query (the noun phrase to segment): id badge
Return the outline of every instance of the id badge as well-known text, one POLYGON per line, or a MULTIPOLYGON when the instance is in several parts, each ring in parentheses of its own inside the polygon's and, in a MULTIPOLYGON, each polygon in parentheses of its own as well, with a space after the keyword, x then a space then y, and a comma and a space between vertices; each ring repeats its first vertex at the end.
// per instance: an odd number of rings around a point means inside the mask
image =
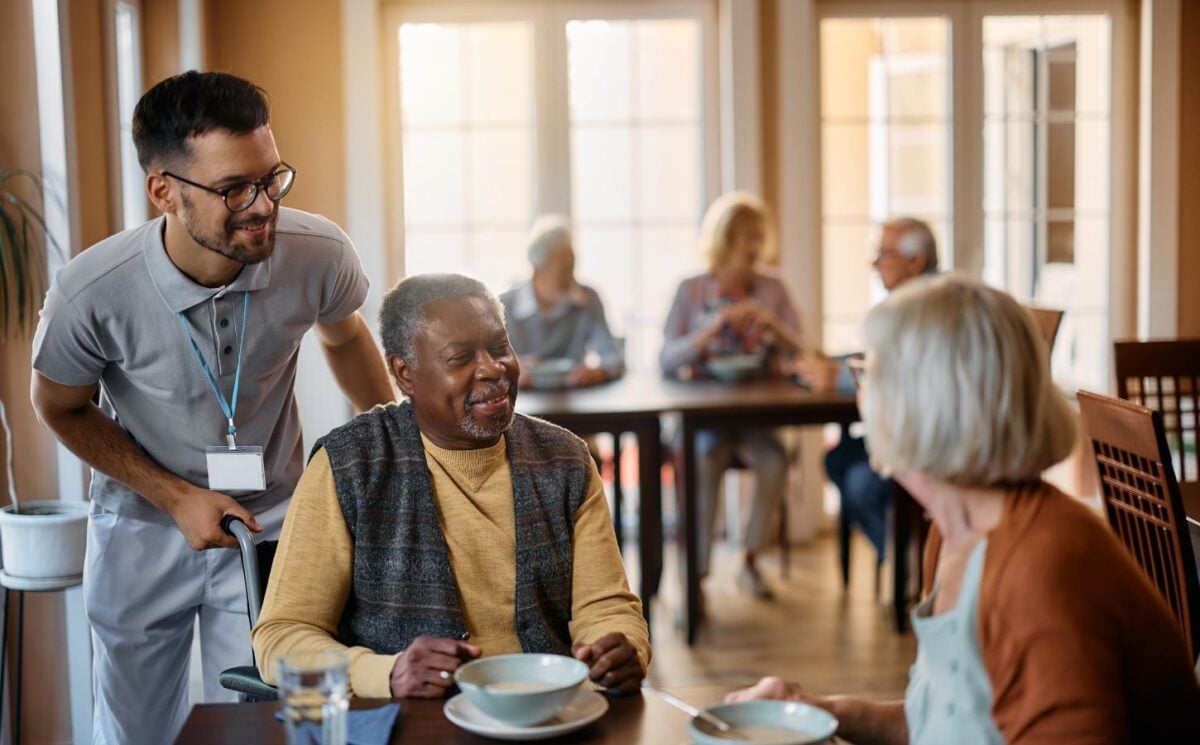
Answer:
POLYGON ((213 446, 207 448, 206 457, 210 490, 231 490, 260 491, 265 490, 265 476, 263 451, 261 447, 251 446, 245 447, 241 446, 231 449, 227 446, 213 446))

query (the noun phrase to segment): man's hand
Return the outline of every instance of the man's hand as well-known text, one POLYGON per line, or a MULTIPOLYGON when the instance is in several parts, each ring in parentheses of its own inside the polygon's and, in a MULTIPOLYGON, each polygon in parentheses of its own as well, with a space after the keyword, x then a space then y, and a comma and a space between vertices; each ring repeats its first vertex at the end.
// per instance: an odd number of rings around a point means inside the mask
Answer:
POLYGON ((214 548, 237 548, 238 544, 235 538, 223 531, 220 524, 224 516, 231 515, 241 519, 252 532, 261 532, 262 528, 252 513, 227 494, 194 487, 172 499, 166 509, 192 549, 197 551, 214 548))
POLYGON ((393 697, 439 698, 445 695, 446 689, 454 684, 453 673, 462 663, 480 657, 480 648, 464 641, 422 635, 417 637, 397 659, 390 676, 390 689, 393 697))
POLYGON ((608 373, 602 368, 588 366, 586 363, 581 363, 572 370, 568 375, 565 382, 568 387, 589 387, 603 383, 608 380, 608 373))
POLYGON ((798 358, 792 364, 792 372, 815 393, 830 393, 836 390, 839 369, 837 363, 824 355, 818 353, 798 358))
POLYGON ((591 644, 577 643, 572 646, 572 656, 588 665, 590 679, 610 692, 630 694, 638 690, 645 673, 636 650, 622 632, 610 632, 591 644))

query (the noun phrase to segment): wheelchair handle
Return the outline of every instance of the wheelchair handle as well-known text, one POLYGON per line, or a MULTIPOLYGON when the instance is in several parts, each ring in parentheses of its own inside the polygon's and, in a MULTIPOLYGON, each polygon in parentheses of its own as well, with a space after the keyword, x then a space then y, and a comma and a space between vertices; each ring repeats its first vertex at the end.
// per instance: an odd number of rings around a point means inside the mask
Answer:
POLYGON ((252 533, 241 518, 233 515, 225 515, 220 522, 220 527, 226 533, 233 536, 237 540, 241 557, 246 591, 249 620, 252 627, 256 624, 261 611, 261 598, 258 589, 262 587, 260 579, 256 548, 252 533))

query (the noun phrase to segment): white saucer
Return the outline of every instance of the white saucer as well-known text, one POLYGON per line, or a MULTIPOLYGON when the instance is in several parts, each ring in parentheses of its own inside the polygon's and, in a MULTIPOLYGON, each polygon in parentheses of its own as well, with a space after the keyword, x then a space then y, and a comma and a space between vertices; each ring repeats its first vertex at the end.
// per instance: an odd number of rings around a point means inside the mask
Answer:
POLYGON ((557 716, 545 723, 524 727, 513 726, 495 719, 483 713, 462 693, 454 696, 445 703, 443 710, 447 718, 456 725, 474 734, 499 740, 526 741, 547 739, 579 730, 597 720, 607 712, 609 704, 605 696, 593 690, 584 689, 561 710, 557 716))

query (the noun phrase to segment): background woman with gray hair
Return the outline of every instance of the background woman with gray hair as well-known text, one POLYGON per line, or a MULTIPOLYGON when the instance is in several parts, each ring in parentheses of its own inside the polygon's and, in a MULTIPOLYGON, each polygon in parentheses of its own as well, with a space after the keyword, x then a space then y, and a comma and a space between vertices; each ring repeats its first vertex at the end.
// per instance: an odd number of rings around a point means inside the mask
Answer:
MULTIPOLYGON (((767 207, 756 197, 739 191, 719 197, 708 209, 701 225, 700 244, 709 257, 709 270, 681 282, 666 322, 660 364, 665 375, 684 378, 706 377, 706 362, 724 356, 739 354, 761 354, 760 376, 780 376, 785 361, 800 348, 799 319, 782 282, 775 276, 759 272, 759 264, 770 245, 767 207)), ((696 436, 698 520, 702 527, 698 550, 698 566, 702 577, 707 574, 720 477, 728 466, 734 451, 755 471, 755 489, 743 543, 745 554, 737 582, 744 590, 765 599, 774 595, 757 570, 756 555, 765 543, 769 519, 786 486, 787 458, 784 446, 774 429, 747 429, 731 434, 701 429, 696 436)))
POLYGON ((926 597, 912 612, 918 648, 904 702, 875 702, 849 697, 816 697, 779 678, 766 678, 729 699, 776 698, 802 700, 829 710, 839 719, 838 735, 857 743, 1108 743, 1193 741, 1200 728, 1200 693, 1182 637, 1163 601, 1096 513, 1041 480, 1041 472, 1069 455, 1076 437, 1074 414, 1050 377, 1047 349, 1033 320, 1009 295, 954 275, 907 283, 870 313, 865 328, 867 352, 859 396, 872 464, 901 482, 934 520, 924 562, 926 597))

